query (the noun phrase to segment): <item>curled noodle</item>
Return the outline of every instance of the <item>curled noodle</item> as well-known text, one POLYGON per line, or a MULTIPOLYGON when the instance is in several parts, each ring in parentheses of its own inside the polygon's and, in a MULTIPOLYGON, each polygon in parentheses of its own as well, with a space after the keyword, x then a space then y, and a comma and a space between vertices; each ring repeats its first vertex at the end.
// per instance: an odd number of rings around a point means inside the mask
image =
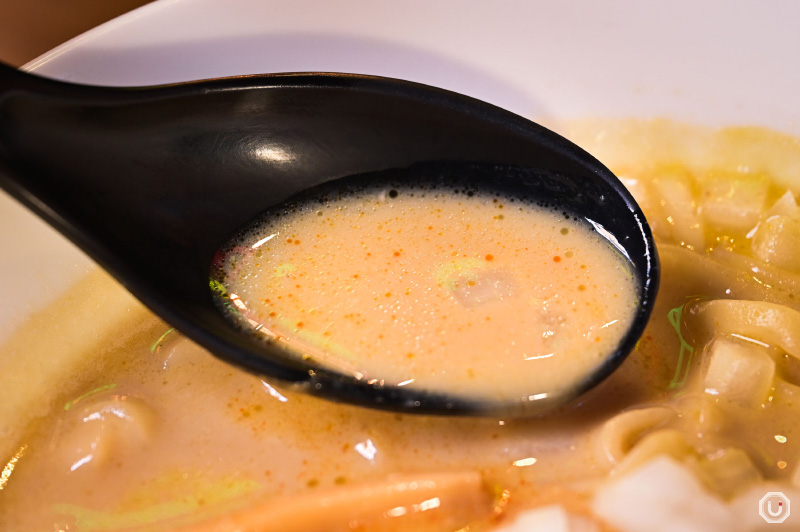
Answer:
POLYGON ((800 358, 800 312, 783 305, 762 301, 740 300, 719 300, 699 301, 687 309, 688 317, 694 332, 709 339, 715 334, 734 335, 758 341, 771 346, 776 346, 796 358, 800 358))

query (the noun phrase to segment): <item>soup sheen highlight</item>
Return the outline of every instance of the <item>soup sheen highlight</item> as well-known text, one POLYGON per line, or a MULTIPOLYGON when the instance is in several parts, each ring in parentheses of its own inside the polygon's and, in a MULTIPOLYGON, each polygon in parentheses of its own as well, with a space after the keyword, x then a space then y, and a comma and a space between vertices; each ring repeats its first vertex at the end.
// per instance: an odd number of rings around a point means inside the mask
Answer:
MULTIPOLYGON (((757 128, 709 129, 662 122, 623 121, 584 123, 566 133, 608 165, 632 191, 653 229, 662 266, 661 287, 644 335, 616 372, 570 405, 527 419, 441 417, 397 414, 325 401, 229 366, 199 348, 153 316, 102 272, 96 272, 47 310, 35 315, 0 350, 0 529, 4 532, 264 532, 370 531, 469 532, 751 532, 800 530, 800 206, 800 140, 757 128), (769 525, 758 510, 769 502, 784 522, 769 525), (778 506, 777 491, 795 504, 778 506)), ((528 218, 511 202, 476 197, 479 220, 462 219, 458 204, 436 207, 459 214, 446 223, 493 229, 468 245, 457 228, 456 237, 434 234, 446 222, 431 211, 416 211, 400 225, 391 205, 421 208, 400 189, 372 211, 371 203, 341 203, 365 213, 354 222, 325 205, 309 217, 315 224, 328 218, 343 229, 362 222, 372 236, 337 242, 350 259, 331 251, 326 263, 346 265, 346 274, 311 279, 313 246, 340 233, 338 227, 294 229, 241 254, 243 264, 264 259, 253 296, 229 290, 273 328, 313 332, 312 338, 294 337, 319 348, 329 338, 356 354, 359 370, 442 382, 422 361, 439 347, 438 323, 455 320, 498 338, 499 358, 532 348, 511 345, 516 334, 526 337, 525 326, 487 310, 510 303, 535 316, 530 299, 551 300, 577 331, 570 301, 591 301, 591 284, 604 277, 586 256, 591 247, 560 213, 542 226, 556 231, 532 252, 528 218), (336 322, 330 326, 317 291, 361 298, 375 314, 346 317, 361 310, 339 306, 336 322), (366 367, 380 334, 394 334, 407 343, 390 361, 393 367, 366 367), (588 287, 571 298, 529 282, 537 268, 565 272, 565 288, 588 287), (412 239, 432 248, 382 243, 398 230, 417 232, 412 239), (260 298, 304 299, 294 307, 261 306, 260 298), (529 266, 517 271, 506 262, 525 246, 529 266), (386 269, 377 285, 367 284, 361 275, 386 269), (417 347, 411 329, 434 341, 417 347), (419 291, 442 294, 413 304, 419 291), (424 263, 434 278, 413 273, 424 263), (369 329, 381 319, 395 327, 369 329), (270 253, 255 254, 272 242, 270 253)), ((481 361, 460 362, 474 350, 456 349, 457 381, 473 382, 463 371, 481 361)), ((543 347, 541 313, 527 341, 543 347)), ((443 333, 447 345, 459 345, 460 337, 443 333)))
POLYGON ((374 187, 348 194, 287 204, 269 212, 261 222, 233 241, 221 258, 217 267, 221 301, 241 327, 320 363, 368 381, 433 390, 473 399, 500 400, 545 398, 572 390, 614 351, 630 325, 636 309, 636 289, 628 263, 620 253, 585 221, 518 199, 483 192, 436 189, 374 187))

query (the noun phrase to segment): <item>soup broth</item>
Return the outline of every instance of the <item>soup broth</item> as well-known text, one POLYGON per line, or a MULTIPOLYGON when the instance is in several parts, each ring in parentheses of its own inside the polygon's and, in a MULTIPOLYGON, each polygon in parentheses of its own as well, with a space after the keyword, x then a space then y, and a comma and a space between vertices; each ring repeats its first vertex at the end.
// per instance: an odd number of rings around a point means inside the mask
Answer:
MULTIPOLYGON (((221 363, 153 317, 100 272, 52 308, 38 315, 3 348, 0 364, 4 401, 0 408, 0 450, 5 462, 0 479, 0 530, 11 532, 121 530, 241 531, 280 530, 516 530, 623 531, 722 530, 735 532, 800 529, 799 515, 786 511, 782 525, 767 524, 759 512, 760 500, 774 491, 799 501, 800 302, 800 212, 795 199, 800 191, 800 144, 796 138, 754 128, 707 129, 660 122, 585 123, 571 131, 573 139, 597 155, 630 187, 655 231, 662 264, 662 284, 648 328, 633 353, 606 381, 567 407, 530 419, 469 419, 401 415, 331 403, 284 388, 221 363)), ((286 248, 297 251, 314 241, 305 236, 287 235, 302 241, 286 248)), ((497 255, 494 249, 474 249, 469 256, 497 255)))
POLYGON ((272 210, 232 242, 220 256, 215 267, 220 304, 239 326, 305 357, 366 381, 433 391, 487 402, 556 397, 579 386, 617 347, 632 321, 637 305, 636 287, 628 260, 586 222, 529 201, 481 191, 399 186, 368 186, 284 204, 272 210))

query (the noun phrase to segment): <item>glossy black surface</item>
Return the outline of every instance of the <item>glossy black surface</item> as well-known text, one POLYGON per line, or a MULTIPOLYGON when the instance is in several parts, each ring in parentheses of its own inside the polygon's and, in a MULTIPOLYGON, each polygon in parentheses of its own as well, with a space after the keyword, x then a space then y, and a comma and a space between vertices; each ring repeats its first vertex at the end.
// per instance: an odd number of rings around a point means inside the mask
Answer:
POLYGON ((378 387, 299 362, 236 331, 213 305, 209 288, 209 268, 215 252, 235 230, 264 210, 309 187, 345 176, 411 167, 463 168, 466 163, 489 180, 505 183, 508 175, 523 176, 513 184, 540 195, 543 183, 567 211, 582 213, 611 232, 625 250, 640 280, 641 304, 637 320, 622 346, 595 375, 589 377, 576 394, 596 384, 620 364, 640 336, 653 305, 659 277, 658 260, 650 231, 638 206, 614 175, 587 153, 543 127, 494 106, 452 92, 398 80, 346 74, 278 74, 229 78, 149 88, 108 88, 75 85, 44 79, 0 65, 0 185, 82 248, 157 314, 218 356, 250 370, 302 385, 308 392, 338 400, 396 410, 435 413, 526 415, 554 405, 542 400, 494 406, 400 388, 378 387), (515 168, 506 174, 498 166, 515 168))

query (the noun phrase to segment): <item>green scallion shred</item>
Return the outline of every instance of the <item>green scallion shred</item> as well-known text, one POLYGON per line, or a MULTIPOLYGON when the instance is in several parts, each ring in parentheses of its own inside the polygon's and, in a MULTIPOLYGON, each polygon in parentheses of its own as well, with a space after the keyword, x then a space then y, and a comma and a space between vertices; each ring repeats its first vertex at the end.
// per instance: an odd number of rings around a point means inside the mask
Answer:
POLYGON ((275 272, 272 277, 277 278, 286 277, 292 272, 294 272, 297 268, 296 266, 290 263, 286 263, 278 266, 275 272))
POLYGON ((210 289, 211 287, 212 292, 218 293, 221 297, 227 297, 228 292, 224 285, 217 280, 211 279, 209 283, 210 289))
POLYGON ((107 384, 96 388, 83 394, 80 396, 70 401, 65 404, 64 410, 67 411, 78 402, 84 399, 89 397, 115 388, 118 386, 115 382, 111 384, 107 384))
POLYGON ((681 322, 682 314, 688 303, 672 309, 668 313, 667 318, 674 329, 681 343, 679 355, 675 373, 672 380, 667 387, 673 389, 683 386, 687 381, 692 360, 693 360, 695 349, 685 340, 681 331, 681 322))
POLYGON ((175 331, 175 328, 171 328, 161 335, 154 343, 151 347, 150 350, 151 353, 155 353, 156 351, 161 345, 169 334, 175 331))

